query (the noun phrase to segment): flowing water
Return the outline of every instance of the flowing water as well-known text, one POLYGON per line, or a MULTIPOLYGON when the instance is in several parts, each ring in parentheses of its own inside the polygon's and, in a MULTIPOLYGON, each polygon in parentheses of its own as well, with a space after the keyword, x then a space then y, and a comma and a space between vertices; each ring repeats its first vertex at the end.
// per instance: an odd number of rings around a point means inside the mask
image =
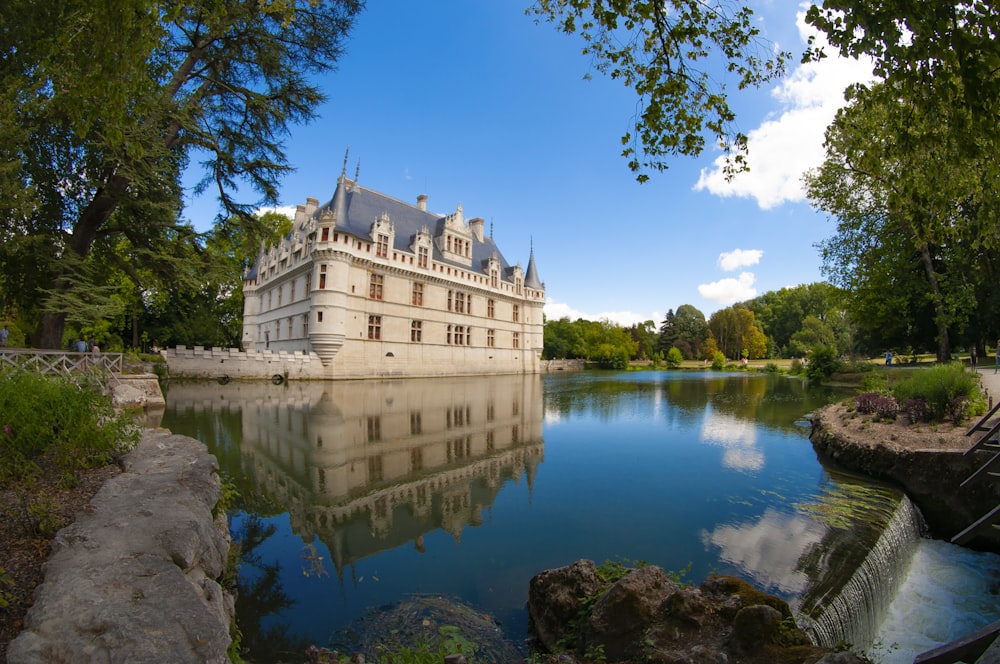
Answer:
POLYGON ((410 593, 446 593, 496 617, 513 640, 525 640, 528 581, 537 572, 581 559, 644 561, 680 572, 696 583, 711 573, 734 574, 788 600, 813 638, 822 644, 850 643, 886 661, 901 661, 999 617, 1000 558, 919 538, 920 516, 897 489, 823 468, 808 440, 807 412, 846 395, 814 388, 797 379, 778 375, 660 372, 582 373, 558 375, 299 383, 170 384, 163 426, 206 442, 240 492, 239 510, 230 518, 234 536, 245 544, 238 618, 255 661, 274 661, 304 648, 350 639, 350 627, 369 607, 390 604, 410 593))

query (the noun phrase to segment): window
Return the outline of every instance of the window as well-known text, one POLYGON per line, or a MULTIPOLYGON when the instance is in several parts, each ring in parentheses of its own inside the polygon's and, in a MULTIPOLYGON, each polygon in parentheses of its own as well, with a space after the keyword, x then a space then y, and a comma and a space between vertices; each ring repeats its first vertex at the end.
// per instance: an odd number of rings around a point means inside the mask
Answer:
POLYGON ((382 234, 381 233, 377 235, 376 252, 376 257, 387 257, 388 253, 388 247, 389 239, 388 235, 382 234))
POLYGON ((519 322, 519 304, 514 304, 512 308, 512 322, 519 322))
POLYGON ((422 449, 418 447, 411 449, 411 471, 419 471, 423 469, 422 449))
POLYGON ((448 324, 447 329, 447 339, 446 344, 451 345, 452 344, 452 340, 453 326, 448 324))
POLYGON ((367 419, 367 438, 368 442, 375 442, 381 440, 381 435, 380 416, 369 416, 367 419))
POLYGON ((329 228, 327 227, 323 227, 321 233, 321 241, 326 243, 329 239, 329 228))
POLYGON ((424 284, 419 282, 414 282, 412 286, 412 291, 411 304, 415 306, 423 306, 424 284))
POLYGON ((491 348, 495 347, 495 331, 492 329, 487 329, 487 346, 491 348))
POLYGON ((469 345, 469 339, 471 328, 459 325, 449 325, 447 333, 447 343, 450 345, 469 345))
POLYGON ((293 325, 293 321, 292 317, 288 317, 286 321, 287 334, 287 338, 290 339, 292 338, 293 325))
POLYGON ((465 301, 466 297, 465 293, 457 292, 455 295, 455 313, 465 313, 465 301))
POLYGON ((317 314, 317 322, 322 323, 323 321, 323 311, 318 311, 317 314))
POLYGON ((513 332, 512 341, 512 346, 515 350, 520 348, 520 332, 513 332))
POLYGON ((277 306, 280 307, 282 306, 283 292, 283 287, 279 286, 277 290, 277 306))
POLYGON ((422 321, 415 320, 411 322, 411 342, 422 342, 422 321))
POLYGON ((489 298, 487 302, 487 315, 490 319, 495 317, 495 302, 493 298, 489 298))
POLYGON ((490 283, 491 287, 496 288, 498 287, 498 272, 496 269, 492 269, 490 275, 490 283))
POLYGON ((370 276, 370 290, 369 294, 371 299, 383 300, 383 292, 384 276, 379 274, 372 273, 370 276))
POLYGON ((302 314, 302 326, 303 330, 302 335, 304 338, 308 338, 309 318, 308 314, 302 314))
MULTIPOLYGON (((411 435, 422 434, 422 414, 418 411, 411 411, 410 416, 410 429, 411 435)), ((419 449, 418 447, 413 449, 419 449)))
POLYGON ((468 294, 466 300, 466 309, 467 313, 471 315, 473 313, 472 306, 472 299, 473 299, 471 294, 468 294))
POLYGON ((382 317, 375 315, 368 315, 368 339, 375 340, 381 340, 381 333, 382 317))
POLYGON ((326 279, 327 265, 320 265, 319 285, 319 289, 326 289, 326 279))
POLYGON ((428 268, 428 247, 418 247, 418 267, 423 268, 428 268))
POLYGON ((449 289, 447 297, 447 307, 448 311, 453 311, 453 300, 454 292, 449 289))

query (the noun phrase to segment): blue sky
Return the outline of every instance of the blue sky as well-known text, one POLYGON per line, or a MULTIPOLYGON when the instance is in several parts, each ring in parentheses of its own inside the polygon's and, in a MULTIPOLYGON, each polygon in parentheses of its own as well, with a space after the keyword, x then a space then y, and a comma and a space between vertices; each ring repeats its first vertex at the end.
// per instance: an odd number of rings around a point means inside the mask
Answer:
MULTIPOLYGON (((843 87, 868 75, 865 65, 835 57, 804 67, 797 63, 805 44, 804 6, 782 0, 753 3, 764 36, 794 56, 787 78, 766 88, 732 93, 740 129, 750 136, 750 172, 727 184, 720 175, 719 153, 708 150, 699 159, 675 158, 668 170, 639 185, 621 157, 620 136, 630 129, 637 106, 634 92, 596 72, 581 51, 583 40, 526 16, 521 3, 483 0, 447 0, 423 3, 400 0, 372 0, 359 18, 337 71, 318 80, 328 99, 310 125, 292 127, 286 141, 288 159, 296 171, 284 179, 280 204, 294 207, 311 195, 325 203, 332 195, 348 147, 350 177, 360 162, 360 184, 407 202, 427 193, 429 210, 447 215, 461 203, 467 218, 483 217, 508 261, 526 266, 532 246, 547 296, 546 315, 609 319, 624 325, 653 319, 658 325, 666 311, 690 303, 706 314, 773 289, 820 281, 820 258, 814 244, 833 233, 833 223, 806 203, 799 179, 802 171, 822 161, 822 132, 843 100, 843 87)), ((213 199, 191 199, 184 213, 201 231, 209 227, 217 211, 213 199)))

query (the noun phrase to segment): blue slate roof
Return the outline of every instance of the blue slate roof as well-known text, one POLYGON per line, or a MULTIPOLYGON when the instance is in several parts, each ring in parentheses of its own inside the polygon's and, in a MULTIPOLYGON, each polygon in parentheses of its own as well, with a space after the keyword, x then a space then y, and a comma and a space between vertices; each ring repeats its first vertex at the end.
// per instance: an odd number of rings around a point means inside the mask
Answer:
MULTIPOLYGON (((333 198, 316 211, 317 216, 329 209, 337 212, 337 230, 361 237, 369 237, 372 224, 381 214, 386 213, 395 229, 394 249, 409 252, 412 239, 424 226, 435 237, 446 216, 420 209, 416 206, 356 184, 342 175, 333 198), (343 203, 337 199, 340 195, 344 196, 343 203)), ((503 276, 509 276, 514 268, 506 260, 492 238, 487 236, 481 242, 472 234, 472 266, 468 267, 459 262, 445 259, 434 245, 432 260, 458 267, 482 272, 493 254, 497 254, 503 276)))

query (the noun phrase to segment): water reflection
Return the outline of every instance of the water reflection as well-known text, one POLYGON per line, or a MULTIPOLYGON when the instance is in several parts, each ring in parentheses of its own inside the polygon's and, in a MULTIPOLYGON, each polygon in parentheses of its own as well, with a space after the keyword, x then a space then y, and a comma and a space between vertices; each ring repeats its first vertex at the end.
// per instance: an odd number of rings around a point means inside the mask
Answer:
MULTIPOLYGON (((504 376, 488 381, 477 379, 319 382, 293 383, 278 387, 265 383, 189 384, 171 386, 168 399, 171 418, 187 419, 204 413, 240 418, 239 441, 240 466, 253 483, 248 489, 266 504, 281 505, 289 514, 293 532, 308 544, 317 538, 328 547, 338 578, 347 564, 408 543, 422 551, 426 534, 440 528, 459 541, 466 526, 481 526, 483 509, 492 504, 505 480, 525 477, 531 489, 538 464, 543 460, 541 383, 539 376, 504 376)), ((258 504, 245 506, 256 513, 258 504)), ((228 429, 230 442, 237 437, 228 429)))
POLYGON ((413 592, 449 593, 501 619, 511 638, 522 639, 528 625, 524 607, 530 578, 539 571, 578 560, 644 560, 671 570, 689 569, 695 582, 714 572, 740 575, 785 598, 824 629, 825 614, 846 617, 858 606, 885 599, 866 596, 883 570, 898 578, 902 547, 884 535, 897 532, 901 493, 823 469, 809 443, 802 416, 836 396, 785 376, 663 372, 585 373, 561 375, 272 384, 207 383, 170 386, 163 426, 204 441, 236 484, 242 500, 232 522, 236 536, 249 522, 255 558, 240 574, 256 607, 243 608, 261 649, 269 639, 290 644, 305 638, 320 645, 370 607, 390 603, 413 592))

